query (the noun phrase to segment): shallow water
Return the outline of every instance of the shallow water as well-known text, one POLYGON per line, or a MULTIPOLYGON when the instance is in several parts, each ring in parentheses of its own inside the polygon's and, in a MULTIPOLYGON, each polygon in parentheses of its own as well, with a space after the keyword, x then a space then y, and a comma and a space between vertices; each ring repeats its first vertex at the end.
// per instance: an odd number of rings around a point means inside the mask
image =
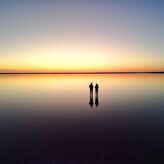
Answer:
POLYGON ((125 161, 145 162, 149 161, 156 162, 161 162, 163 157, 164 137, 164 74, 110 74, 108 75, 0 75, 0 155, 0 159, 11 163, 15 162, 26 163, 32 163, 41 162, 46 163, 57 159, 64 160, 64 159, 71 160, 108 160, 120 162, 125 161), (93 101, 88 87, 91 82, 99 84, 99 91, 97 97, 95 92, 93 92, 93 101), (93 108, 89 105, 93 103, 93 108))

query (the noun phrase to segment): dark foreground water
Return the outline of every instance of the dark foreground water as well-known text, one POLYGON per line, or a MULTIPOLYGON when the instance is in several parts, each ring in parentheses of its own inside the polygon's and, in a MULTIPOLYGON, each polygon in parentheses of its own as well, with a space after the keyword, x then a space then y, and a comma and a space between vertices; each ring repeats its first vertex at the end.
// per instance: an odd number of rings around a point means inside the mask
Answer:
POLYGON ((164 75, 156 74, 143 74, 141 75, 137 74, 135 75, 0 75, 0 159, 4 164, 9 163, 13 163, 46 164, 58 162, 81 163, 79 162, 93 163, 97 162, 104 163, 163 163, 164 153, 164 75), (100 87, 97 95, 93 92, 93 98, 90 94, 88 85, 91 83, 89 82, 98 83, 100 87))

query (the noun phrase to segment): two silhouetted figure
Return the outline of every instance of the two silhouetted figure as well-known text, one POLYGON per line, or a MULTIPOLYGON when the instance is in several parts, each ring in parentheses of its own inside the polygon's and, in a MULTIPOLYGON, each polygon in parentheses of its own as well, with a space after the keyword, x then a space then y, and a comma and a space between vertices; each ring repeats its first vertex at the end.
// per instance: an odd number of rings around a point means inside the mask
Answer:
MULTIPOLYGON (((92 83, 89 85, 90 91, 94 92, 93 91, 93 89, 94 87, 92 83)), ((96 82, 95 88, 95 92, 98 92, 99 86, 96 82)))
MULTIPOLYGON (((92 107, 94 103, 93 100, 93 89, 94 87, 92 83, 89 85, 90 91, 90 100, 89 105, 92 107)), ((95 89, 95 105, 98 106, 99 105, 98 96, 98 92, 99 86, 96 82, 95 89)))

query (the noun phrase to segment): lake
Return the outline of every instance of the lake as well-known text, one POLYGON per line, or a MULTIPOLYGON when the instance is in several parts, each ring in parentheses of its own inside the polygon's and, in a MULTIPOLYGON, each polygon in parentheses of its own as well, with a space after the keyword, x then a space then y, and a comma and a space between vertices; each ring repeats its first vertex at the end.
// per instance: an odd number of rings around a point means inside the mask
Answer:
POLYGON ((4 163, 40 163, 49 163, 58 160, 69 160, 77 162, 83 160, 92 161, 102 161, 107 160, 111 162, 143 163, 162 163, 164 151, 164 74, 86 74, 77 74, 73 75, 69 74, 39 75, 0 75, 0 160, 4 163), (88 85, 92 82, 99 85, 99 90, 97 94, 93 90, 93 95, 90 93, 88 85))

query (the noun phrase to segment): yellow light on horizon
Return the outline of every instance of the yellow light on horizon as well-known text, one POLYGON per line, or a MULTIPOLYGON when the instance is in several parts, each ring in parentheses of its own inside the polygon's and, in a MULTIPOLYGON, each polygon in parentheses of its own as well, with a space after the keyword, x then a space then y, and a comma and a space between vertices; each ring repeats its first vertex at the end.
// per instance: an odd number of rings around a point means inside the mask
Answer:
POLYGON ((159 68, 159 60, 154 60, 156 59, 151 57, 147 58, 143 58, 141 54, 140 57, 136 54, 129 55, 131 52, 120 50, 116 47, 110 48, 100 44, 99 46, 89 45, 90 46, 84 45, 75 44, 75 45, 66 44, 66 45, 47 46, 41 47, 36 47, 27 51, 18 51, 8 52, 9 53, 13 53, 13 56, 3 57, 0 62, 0 71, 23 72, 92 72, 125 71, 162 71, 163 67, 162 60, 159 68))

